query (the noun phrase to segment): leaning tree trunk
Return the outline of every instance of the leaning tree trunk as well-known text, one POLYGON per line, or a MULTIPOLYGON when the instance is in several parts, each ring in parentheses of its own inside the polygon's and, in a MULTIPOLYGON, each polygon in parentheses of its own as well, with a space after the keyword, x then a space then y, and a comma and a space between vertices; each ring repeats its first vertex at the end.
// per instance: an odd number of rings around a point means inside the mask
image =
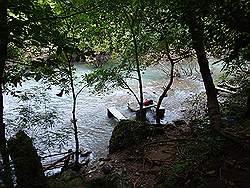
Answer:
POLYGON ((216 130, 220 128, 221 121, 221 117, 220 113, 218 100, 217 98, 217 94, 213 81, 209 67, 209 63, 207 58, 206 55, 204 44, 204 30, 203 23, 200 17, 196 15, 194 15, 195 9, 193 13, 189 11, 189 13, 186 17, 186 21, 189 28, 189 31, 191 35, 194 50, 195 50, 198 61, 198 62, 200 69, 200 73, 201 73, 205 88, 207 97, 207 104, 210 122, 212 126, 216 130))
POLYGON ((160 107, 163 100, 166 96, 168 91, 170 90, 173 83, 174 77, 174 64, 175 64, 173 59, 171 57, 169 52, 167 52, 167 55, 171 65, 170 75, 170 79, 168 84, 159 98, 157 103, 156 112, 156 123, 160 124, 161 113, 160 112, 160 107))
POLYGON ((8 0, 0 0, 0 153, 2 157, 4 170, 4 184, 8 187, 13 187, 11 172, 9 161, 9 157, 6 144, 5 131, 5 125, 3 122, 3 92, 4 78, 3 80, 4 75, 5 63, 7 55, 8 35, 9 35, 7 23, 7 12, 8 0))

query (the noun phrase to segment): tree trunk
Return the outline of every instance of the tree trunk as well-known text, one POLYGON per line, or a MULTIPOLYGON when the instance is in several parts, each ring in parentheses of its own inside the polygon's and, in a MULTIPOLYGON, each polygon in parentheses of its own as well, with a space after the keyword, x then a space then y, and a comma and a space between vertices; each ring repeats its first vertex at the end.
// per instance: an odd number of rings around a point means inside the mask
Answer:
POLYGON ((174 77, 174 64, 175 64, 173 60, 170 55, 169 51, 168 50, 167 55, 171 65, 170 78, 169 82, 167 86, 164 90, 160 97, 159 98, 158 103, 157 101, 156 114, 156 123, 159 123, 160 125, 160 107, 163 100, 166 96, 167 93, 170 89, 173 83, 174 77))
POLYGON ((139 94, 140 98, 139 105, 140 109, 139 113, 137 117, 138 117, 138 120, 143 121, 147 120, 146 119, 146 114, 144 110, 143 109, 143 87, 141 73, 140 69, 140 65, 138 55, 138 47, 136 37, 134 33, 132 26, 131 29, 133 39, 135 55, 136 66, 137 76, 138 74, 139 90, 139 94))
POLYGON ((145 121, 146 119, 146 114, 144 110, 143 109, 143 86, 141 73, 140 68, 139 58, 138 49, 138 45, 135 32, 135 28, 136 28, 134 24, 135 23, 135 19, 137 19, 137 16, 136 18, 132 18, 130 14, 126 11, 124 7, 123 6, 123 10, 126 18, 129 25, 132 36, 133 43, 134 47, 134 51, 136 66, 136 71, 138 76, 139 92, 139 105, 140 109, 137 115, 136 119, 140 121, 145 121))
POLYGON ((6 144, 5 131, 5 125, 3 122, 3 95, 4 75, 5 63, 7 55, 7 51, 8 39, 9 33, 7 23, 7 12, 8 0, 0 0, 0 151, 3 162, 4 172, 4 183, 6 187, 13 187, 11 172, 9 161, 9 156, 6 144))
POLYGON ((76 121, 77 121, 76 118, 76 107, 77 97, 75 92, 73 76, 71 65, 71 61, 72 60, 68 59, 68 63, 70 76, 70 80, 72 95, 73 100, 72 117, 72 121, 74 130, 75 142, 75 165, 76 169, 79 169, 79 144, 78 133, 78 129, 76 121))
POLYGON ((247 99, 247 104, 246 117, 248 117, 249 119, 250 115, 250 96, 248 96, 247 99))
POLYGON ((250 84, 248 84, 247 87, 247 101, 246 108, 245 117, 250 119, 250 84))
POLYGON ((205 88, 207 97, 207 104, 210 122, 212 126, 216 130, 220 128, 221 121, 221 117, 219 107, 216 90, 213 81, 209 67, 209 63, 207 58, 206 55, 204 44, 204 30, 203 23, 200 17, 196 15, 194 15, 196 10, 191 11, 193 10, 191 9, 190 8, 186 17, 186 21, 189 28, 189 31, 191 35, 194 50, 195 50, 198 61, 198 62, 200 69, 200 73, 201 73, 205 88))

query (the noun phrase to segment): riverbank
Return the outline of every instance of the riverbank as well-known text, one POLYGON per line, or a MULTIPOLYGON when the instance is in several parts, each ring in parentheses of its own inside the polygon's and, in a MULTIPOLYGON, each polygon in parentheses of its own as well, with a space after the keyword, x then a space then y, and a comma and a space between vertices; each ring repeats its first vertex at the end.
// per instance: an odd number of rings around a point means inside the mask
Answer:
MULTIPOLYGON (((79 187, 147 187, 226 187, 248 187, 250 182, 248 178, 250 174, 250 166, 249 149, 242 145, 215 133, 207 127, 201 129, 196 125, 201 125, 201 121, 197 124, 193 124, 194 128, 193 132, 187 128, 183 129, 180 123, 185 123, 182 121, 178 121, 174 124, 168 124, 161 127, 157 127, 156 131, 152 134, 147 136, 134 144, 127 142, 127 147, 120 148, 108 155, 108 157, 101 160, 95 168, 88 172, 84 171, 77 175, 71 172, 65 172, 61 177, 61 181, 71 182, 76 182, 83 181, 79 185, 79 187)), ((250 135, 249 127, 248 131, 244 129, 245 136, 250 135)), ((250 138, 244 140, 244 143, 249 144, 250 138)), ((126 139, 137 140, 134 136, 126 139)), ((235 131, 224 130, 230 132, 235 134, 235 131)), ((139 126, 144 126, 137 123, 133 122, 139 126)), ((242 134, 239 138, 243 138, 242 134)))
POLYGON ((165 170, 171 166, 178 158, 179 155, 178 150, 178 145, 181 143, 185 143, 189 138, 189 129, 176 128, 178 126, 182 127, 184 121, 178 121, 174 124, 169 124, 161 126, 151 125, 143 125, 137 122, 124 122, 117 126, 129 127, 132 123, 135 127, 127 134, 135 133, 130 137, 126 136, 126 130, 122 129, 120 133, 116 132, 115 134, 120 134, 124 135, 116 138, 112 135, 110 143, 111 154, 108 155, 107 161, 103 163, 101 168, 90 174, 86 177, 88 181, 95 181, 97 173, 100 176, 105 176, 105 169, 108 165, 113 170, 110 172, 121 179, 118 181, 124 181, 130 187, 151 187, 158 184, 163 183, 164 179, 162 179, 166 172, 165 170), (118 139, 120 140, 113 141, 112 139, 118 139), (120 143, 122 139, 123 143, 120 143), (142 130, 146 131, 142 132, 142 130), (148 132, 148 134, 144 133, 148 132))
POLYGON ((245 187, 249 187, 250 167, 250 121, 248 117, 244 116, 244 103, 238 101, 244 99, 240 96, 232 96, 230 100, 222 104, 222 114, 225 122, 222 126, 221 133, 215 132, 211 130, 209 122, 205 114, 200 118, 194 119, 187 123, 183 120, 176 121, 172 124, 156 125, 142 124, 142 123, 127 121, 119 123, 114 130, 110 142, 110 153, 107 157, 100 160, 96 166, 89 170, 83 169, 78 176, 66 172, 61 176, 59 176, 59 180, 65 182, 65 176, 71 177, 70 182, 81 182, 78 187, 183 187, 245 187))

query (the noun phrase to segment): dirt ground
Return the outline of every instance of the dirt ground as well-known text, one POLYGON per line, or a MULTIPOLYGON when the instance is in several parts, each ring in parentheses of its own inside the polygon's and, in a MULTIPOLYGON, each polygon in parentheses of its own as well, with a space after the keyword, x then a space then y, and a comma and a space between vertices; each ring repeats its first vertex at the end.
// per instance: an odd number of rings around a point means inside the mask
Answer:
POLYGON ((152 137, 150 137, 138 144, 112 154, 108 155, 108 157, 99 162, 98 168, 93 170, 85 176, 89 182, 90 181, 104 176, 108 174, 118 174, 120 179, 122 179, 127 183, 128 187, 143 187, 147 188, 162 187, 210 187, 208 188, 225 187, 233 188, 235 187, 246 188, 250 187, 250 150, 230 142, 224 146, 221 156, 217 157, 215 161, 211 160, 202 164, 195 164, 186 166, 182 170, 182 166, 178 162, 187 156, 184 152, 185 148, 183 147, 196 142, 195 137, 190 133, 191 131, 187 125, 178 127, 173 124, 166 126, 163 134, 152 137), (195 182, 197 177, 202 184, 198 184, 195 182), (168 181, 172 181, 174 176, 174 180, 173 184, 165 183, 168 181), (178 164, 174 166, 173 164, 178 164))
POLYGON ((88 174, 87 179, 90 180, 104 175, 103 169, 109 166, 114 171, 120 175, 124 175, 127 182, 134 187, 154 187, 161 184, 164 180, 165 174, 165 170, 177 159, 180 154, 178 148, 178 141, 186 141, 188 140, 183 131, 184 130, 178 129, 173 125, 168 127, 164 130, 164 134, 152 137, 148 137, 146 140, 141 142, 141 144, 132 146, 128 148, 110 155, 101 163, 100 168, 96 170, 92 173, 88 174))

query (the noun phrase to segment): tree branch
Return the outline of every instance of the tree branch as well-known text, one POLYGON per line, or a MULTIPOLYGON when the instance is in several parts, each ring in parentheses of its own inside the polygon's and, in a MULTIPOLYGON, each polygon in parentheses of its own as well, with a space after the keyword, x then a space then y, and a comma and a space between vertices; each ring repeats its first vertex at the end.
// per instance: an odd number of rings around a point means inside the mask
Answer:
POLYGON ((138 103, 139 105, 140 103, 140 102, 138 98, 134 92, 131 88, 127 83, 127 82, 122 79, 121 79, 124 84, 127 88, 133 95, 136 99, 138 103))
POLYGON ((76 97, 77 99, 78 96, 87 85, 88 87, 88 84, 85 85, 77 92, 76 97))

